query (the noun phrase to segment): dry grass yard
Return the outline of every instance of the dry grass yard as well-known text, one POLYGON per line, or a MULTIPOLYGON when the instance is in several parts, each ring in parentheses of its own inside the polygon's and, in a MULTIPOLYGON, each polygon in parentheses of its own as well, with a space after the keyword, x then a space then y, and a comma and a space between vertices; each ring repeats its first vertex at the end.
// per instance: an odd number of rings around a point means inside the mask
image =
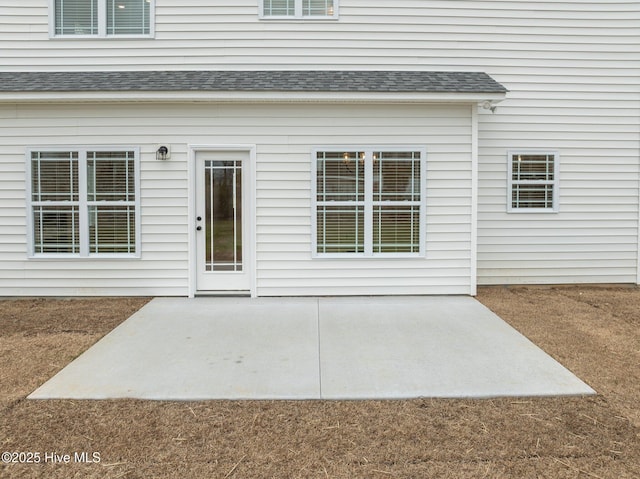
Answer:
POLYGON ((19 453, 2 456, 10 462, 31 459, 38 464, 0 464, 1 478, 274 478, 572 478, 639 478, 640 470, 640 288, 575 286, 552 288, 521 287, 481 289, 477 298, 597 390, 599 395, 591 397, 549 398, 506 398, 487 400, 435 400, 340 402, 302 401, 268 401, 150 402, 130 400, 106 401, 26 401, 27 395, 147 301, 142 299, 8 299, 0 301, 0 452, 19 453))

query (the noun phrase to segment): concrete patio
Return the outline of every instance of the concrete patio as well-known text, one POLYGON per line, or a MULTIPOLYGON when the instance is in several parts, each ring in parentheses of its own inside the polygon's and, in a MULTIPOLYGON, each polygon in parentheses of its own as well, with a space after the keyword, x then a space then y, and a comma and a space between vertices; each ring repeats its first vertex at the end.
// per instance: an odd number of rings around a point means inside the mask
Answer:
POLYGON ((592 389, 472 297, 425 297, 274 298, 155 298, 28 397, 32 399, 66 398, 83 399, 133 398, 161 400, 251 399, 388 399, 424 397, 477 397, 577 395, 594 394, 592 389))

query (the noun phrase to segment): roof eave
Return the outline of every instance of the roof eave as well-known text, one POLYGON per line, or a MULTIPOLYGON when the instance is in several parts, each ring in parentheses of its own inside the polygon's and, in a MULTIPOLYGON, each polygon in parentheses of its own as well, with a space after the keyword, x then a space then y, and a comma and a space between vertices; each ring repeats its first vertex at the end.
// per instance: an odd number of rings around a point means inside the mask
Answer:
POLYGON ((494 104, 504 100, 506 96, 506 92, 339 92, 255 91, 32 91, 30 92, 12 92, 0 93, 0 103, 11 103, 108 102, 187 102, 240 103, 244 102, 259 103, 314 103, 318 102, 353 103, 480 103, 488 101, 494 104))

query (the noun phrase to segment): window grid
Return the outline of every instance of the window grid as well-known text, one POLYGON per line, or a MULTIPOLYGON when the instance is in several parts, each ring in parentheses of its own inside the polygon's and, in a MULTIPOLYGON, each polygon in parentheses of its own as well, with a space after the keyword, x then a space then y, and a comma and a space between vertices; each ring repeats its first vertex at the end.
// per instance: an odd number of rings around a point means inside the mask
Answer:
POLYGON ((124 36, 148 36, 153 34, 153 22, 154 0, 50 0, 51 9, 50 32, 51 36, 94 36, 101 37, 124 36))
POLYGON ((557 212, 558 196, 558 181, 557 177, 558 165, 558 154, 554 152, 534 152, 517 151, 509 153, 508 161, 509 169, 509 195, 508 212, 557 212))
POLYGON ((149 22, 150 8, 150 0, 107 0, 107 35, 148 35, 150 32, 149 22))
POLYGON ((68 253, 72 254, 79 253, 80 242, 79 239, 79 217, 77 205, 59 206, 40 206, 38 205, 33 207, 34 228, 34 251, 41 254, 52 253, 68 253))
POLYGON ((333 0, 303 0, 303 16, 334 16, 334 9, 333 0))
POLYGON ((423 173, 425 165, 425 151, 408 150, 390 151, 367 149, 359 150, 355 149, 350 151, 319 151, 315 153, 315 245, 314 250, 317 255, 329 256, 333 254, 361 256, 415 256, 424 253, 424 227, 425 217, 423 187, 423 173))
POLYGON ((328 206, 320 205, 317 210, 318 238, 318 253, 364 253, 364 206, 357 205, 353 206, 328 206))
POLYGON ((243 256, 242 201, 242 178, 243 162, 236 160, 206 160, 204 166, 204 176, 206 197, 205 208, 205 230, 206 238, 205 271, 244 271, 243 256))
POLYGON ((32 179, 32 201, 78 201, 78 158, 77 153, 41 152, 34 152, 31 157, 32 164, 32 168, 35 173, 32 179), (47 176, 52 178, 48 181, 42 180, 43 172, 47 176))
POLYGON ((135 253, 135 231, 135 206, 107 206, 97 205, 88 207, 89 219, 89 236, 90 240, 89 249, 90 253, 120 253, 131 254, 135 253))
POLYGON ((79 193, 78 188, 78 155, 73 152, 43 152, 33 152, 30 158, 32 175, 31 182, 31 199, 33 207, 34 239, 34 250, 39 253, 75 253, 79 252, 78 223, 79 193))
POLYGON ((374 253, 418 253, 420 248, 419 235, 419 215, 421 202, 420 179, 420 152, 387 152, 379 151, 373 153, 373 165, 374 179, 373 188, 374 234, 373 249, 374 253))
POLYGON ((317 166, 317 221, 320 227, 317 232, 322 236, 317 238, 322 253, 364 253, 364 159, 365 153, 361 151, 347 151, 345 152, 318 152, 316 156, 317 166))
POLYGON ((92 151, 87 153, 87 192, 89 201, 135 201, 135 151, 112 152, 92 151))
POLYGON ((295 5, 294 0, 264 0, 264 12, 263 12, 265 16, 295 16, 295 5))
POLYGON ((261 18, 304 19, 318 19, 327 18, 329 19, 337 17, 337 0, 261 0, 260 11, 261 18))
POLYGON ((420 246, 419 241, 419 218, 420 206, 374 206, 374 234, 373 249, 374 253, 419 253, 420 246))
POLYGON ((60 254, 83 257, 91 255, 135 255, 138 250, 137 229, 138 217, 137 194, 137 151, 133 150, 74 150, 70 151, 34 151, 29 153, 30 193, 31 250, 33 255, 60 254), (70 165, 65 170, 64 161, 70 165))
POLYGON ((94 35, 98 33, 98 0, 91 0, 88 2, 85 0, 54 0, 55 31, 56 35, 94 35))

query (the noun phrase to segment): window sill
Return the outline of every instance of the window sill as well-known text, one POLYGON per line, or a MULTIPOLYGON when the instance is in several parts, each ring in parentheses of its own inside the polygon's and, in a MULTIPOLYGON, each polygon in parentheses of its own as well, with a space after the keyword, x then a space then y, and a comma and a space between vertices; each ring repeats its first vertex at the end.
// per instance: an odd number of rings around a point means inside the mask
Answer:
POLYGON ((274 22, 316 22, 339 21, 339 17, 335 16, 309 16, 305 17, 283 16, 260 16, 259 19, 261 21, 274 22))
POLYGON ((524 208, 520 209, 508 209, 507 212, 509 214, 558 214, 560 210, 556 209, 536 208, 524 208))
POLYGON ((90 260, 91 261, 96 260, 100 261, 111 260, 137 260, 141 259, 141 254, 95 254, 87 256, 81 256, 77 254, 61 254, 43 253, 39 254, 29 255, 27 259, 30 261, 37 261, 41 260, 50 261, 54 260, 67 261, 71 260, 74 261, 90 260))
POLYGON ((155 39, 155 34, 143 34, 139 35, 131 34, 125 35, 55 35, 48 37, 52 40, 62 41, 69 40, 81 41, 82 40, 99 40, 103 41, 108 40, 146 40, 155 39))
POLYGON ((353 259, 362 260, 374 259, 379 260, 414 259, 423 259, 427 256, 422 253, 375 253, 371 255, 366 255, 363 253, 317 253, 312 255, 312 259, 326 260, 349 260, 353 259))

